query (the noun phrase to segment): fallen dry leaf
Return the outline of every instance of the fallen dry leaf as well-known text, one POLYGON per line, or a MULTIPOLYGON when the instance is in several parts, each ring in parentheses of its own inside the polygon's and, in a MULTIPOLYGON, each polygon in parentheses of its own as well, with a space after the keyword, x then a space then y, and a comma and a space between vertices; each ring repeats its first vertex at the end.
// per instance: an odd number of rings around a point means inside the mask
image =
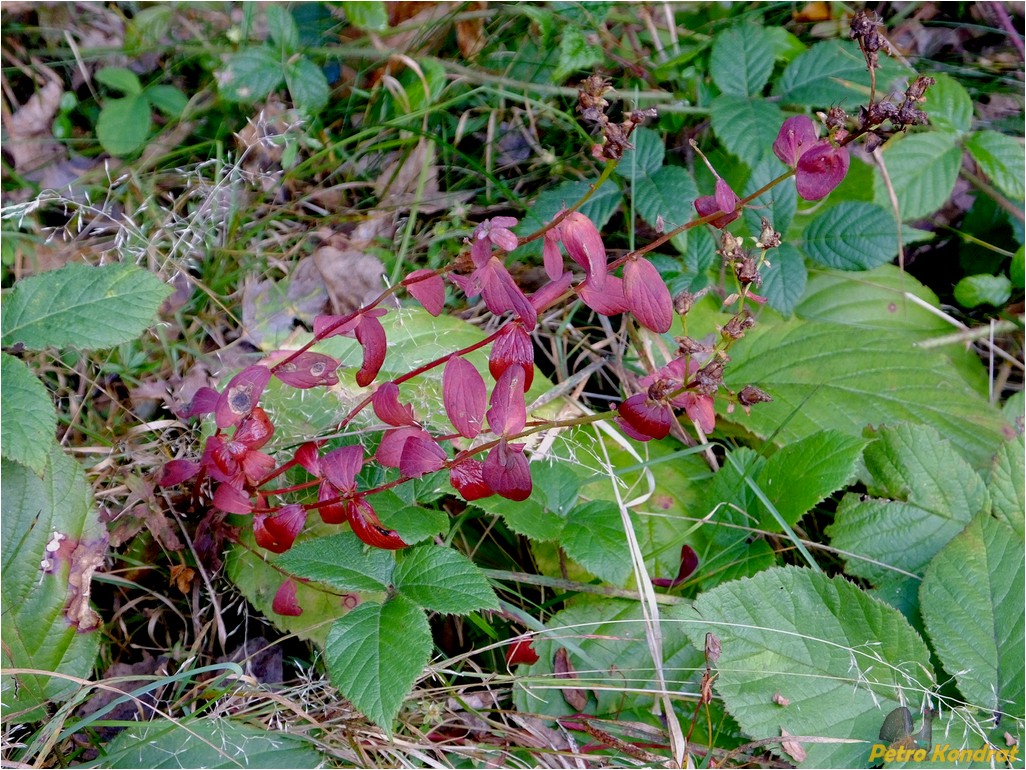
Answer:
POLYGON ((52 124, 59 108, 60 99, 64 89, 63 80, 51 69, 40 64, 36 69, 44 79, 43 85, 22 105, 12 105, 12 112, 4 108, 3 117, 7 134, 4 143, 4 149, 12 157, 14 169, 22 175, 41 169, 46 164, 67 158, 66 149, 52 135, 52 124))
MULTIPOLYGON (((578 677, 569 658, 569 654, 565 648, 559 648, 555 655, 553 670, 556 677, 562 679, 577 679, 578 677)), ((562 696, 567 703, 578 712, 583 712, 587 705, 587 694, 584 689, 570 687, 561 689, 562 696)))
POLYGON ((781 741, 781 747, 784 752, 796 762, 800 763, 807 759, 807 752, 799 741, 789 739, 791 735, 787 730, 781 728, 781 735, 783 739, 781 741))
POLYGON ((378 238, 391 239, 394 232, 395 212, 372 211, 349 235, 341 233, 333 233, 327 236, 324 241, 311 255, 329 296, 333 314, 345 313, 356 309, 377 297, 384 287, 382 280, 384 266, 378 258, 367 251, 378 238))
POLYGON ((306 257, 300 260, 287 278, 279 281, 268 279, 260 280, 248 274, 244 280, 242 292, 242 319, 246 332, 245 339, 258 347, 262 347, 267 339, 275 346, 293 331, 297 320, 312 328, 313 319, 327 308, 330 297, 330 288, 322 274, 315 258, 306 257))
POLYGON ((94 572, 103 565, 107 551, 107 541, 104 537, 94 541, 79 543, 70 556, 69 597, 65 609, 65 614, 71 624, 75 626, 80 633, 95 630, 100 626, 101 618, 90 606, 91 582, 94 572))
POLYGON ((172 582, 182 594, 189 594, 196 574, 194 569, 183 564, 177 564, 171 566, 171 578, 172 582))
MULTIPOLYGON (((484 46, 485 42, 484 33, 484 17, 478 17, 455 22, 455 28, 458 46, 463 57, 469 60, 474 59, 484 46)), ((464 4, 464 11, 470 12, 482 10, 486 7, 486 3, 473 1, 464 4)))

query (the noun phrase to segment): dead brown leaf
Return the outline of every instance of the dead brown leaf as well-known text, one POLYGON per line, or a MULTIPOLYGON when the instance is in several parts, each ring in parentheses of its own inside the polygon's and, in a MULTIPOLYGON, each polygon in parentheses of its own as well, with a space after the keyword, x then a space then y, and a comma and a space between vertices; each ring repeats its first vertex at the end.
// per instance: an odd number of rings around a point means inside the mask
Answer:
MULTIPOLYGON (((472 19, 457 21, 455 27, 458 46, 463 57, 469 60, 474 59, 484 46, 485 42, 484 33, 484 18, 479 16, 472 19)), ((486 6, 485 2, 473 1, 465 4, 464 10, 469 12, 483 10, 486 6)))
POLYGON ((791 735, 787 730, 781 728, 781 735, 783 738, 781 745, 782 750, 797 763, 804 762, 807 758, 807 752, 799 741, 789 739, 791 735))
MULTIPOLYGON (((565 648, 559 648, 555 655, 553 667, 553 671, 556 678, 565 679, 577 679, 578 677, 569 658, 569 654, 565 648)), ((587 691, 581 688, 568 687, 561 689, 562 696, 567 703, 578 712, 583 712, 587 705, 587 691)))
POLYGON ((312 258, 308 257, 301 259, 288 277, 282 281, 262 280, 248 275, 244 281, 242 295, 242 318, 246 333, 246 339, 257 347, 262 347, 265 341, 276 345, 292 332, 297 320, 310 327, 315 317, 325 312, 329 302, 331 287, 327 285, 317 263, 315 253, 312 258))
POLYGON ((63 81, 51 68, 39 64, 36 68, 43 80, 42 86, 22 105, 13 104, 3 110, 3 119, 7 133, 4 148, 11 156, 15 170, 22 175, 38 170, 49 163, 67 158, 67 151, 52 135, 52 124, 59 108, 60 99, 64 89, 63 81))
POLYGON ((379 237, 391 241, 395 225, 395 213, 378 210, 372 212, 348 235, 341 233, 328 234, 324 241, 314 252, 312 257, 329 296, 333 313, 340 314, 354 310, 376 297, 383 288, 384 266, 378 258, 367 251, 379 237))
POLYGON ((70 556, 69 597, 65 610, 65 614, 71 624, 75 626, 80 633, 97 629, 101 623, 101 617, 90 607, 91 584, 92 576, 103 564, 106 556, 108 543, 106 537, 88 542, 80 541, 70 556))
POLYGON ((172 582, 178 589, 182 593, 188 595, 191 591, 192 585, 196 574, 195 570, 183 564, 177 564, 171 566, 171 578, 172 582))

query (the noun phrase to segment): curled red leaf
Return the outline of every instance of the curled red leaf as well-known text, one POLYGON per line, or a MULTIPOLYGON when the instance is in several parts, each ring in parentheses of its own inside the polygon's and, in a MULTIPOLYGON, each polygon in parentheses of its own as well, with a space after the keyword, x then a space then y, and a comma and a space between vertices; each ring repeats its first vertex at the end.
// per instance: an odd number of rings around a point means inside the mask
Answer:
POLYGON ((599 314, 607 316, 618 315, 628 310, 628 305, 625 295, 623 282, 621 278, 609 274, 601 290, 597 289, 587 281, 577 287, 577 291, 581 299, 586 305, 599 314))
POLYGON ((631 396, 618 406, 618 416, 615 421, 628 435, 637 440, 646 441, 665 438, 669 432, 674 418, 672 410, 669 406, 654 400, 644 393, 640 393, 631 396))
POLYGON ((411 272, 402 282, 411 296, 418 300, 431 316, 438 316, 444 307, 445 297, 445 288, 443 278, 434 270, 422 269, 411 272))
POLYGON ((394 426, 411 426, 416 424, 412 407, 409 403, 401 404, 399 400, 399 387, 393 382, 387 382, 378 387, 372 398, 372 405, 375 415, 385 423, 394 426))
POLYGON ((271 438, 274 432, 274 427, 263 408, 257 407, 251 413, 240 422, 233 436, 233 441, 240 443, 253 450, 263 447, 271 438))
POLYGON ((287 579, 282 584, 277 591, 272 602, 272 611, 280 615, 287 616, 300 616, 303 611, 298 603, 297 594, 297 584, 291 579, 287 579))
POLYGON ((282 382, 290 386, 300 389, 306 389, 322 386, 332 386, 338 384, 338 377, 336 371, 340 363, 328 355, 307 351, 300 354, 290 361, 278 365, 273 368, 274 375, 282 382))
POLYGON ((820 200, 836 188, 843 180, 848 172, 850 161, 847 147, 836 147, 824 140, 804 153, 798 161, 795 177, 797 193, 804 199, 810 201, 820 200))
POLYGON ((443 375, 443 402, 446 414, 458 433, 467 438, 474 438, 479 434, 482 428, 487 401, 487 391, 485 382, 475 366, 460 356, 452 355, 446 363, 443 375))
POLYGON ((389 430, 384 433, 375 455, 375 460, 380 464, 387 467, 400 468, 403 450, 407 440, 413 437, 419 437, 426 440, 431 441, 432 439, 429 433, 419 426, 405 426, 389 430))
POLYGON ((241 490, 229 484, 221 483, 215 490, 212 501, 213 507, 224 512, 238 514, 248 514, 252 512, 253 505, 248 495, 241 490))
POLYGON ((793 168, 797 166, 800 156, 818 142, 816 129, 812 120, 807 115, 798 115, 785 120, 772 147, 775 155, 785 164, 793 168))
POLYGON ((440 469, 444 466, 447 459, 446 453, 435 441, 419 436, 410 436, 403 445, 399 467, 402 474, 410 478, 417 478, 440 469))
POLYGON ((365 387, 374 381, 384 362, 387 350, 387 341, 384 329, 376 317, 364 315, 360 323, 355 330, 355 336, 363 348, 363 360, 362 365, 356 376, 356 381, 360 386, 365 387))
POLYGON ((506 436, 518 433, 524 428, 526 423, 525 378, 523 368, 516 366, 511 366, 505 370, 499 378, 492 392, 487 417, 490 428, 497 435, 506 436))
POLYGON ((157 484, 163 487, 174 486, 195 477, 201 467, 199 463, 184 459, 177 459, 170 461, 163 466, 157 484))
POLYGON ((700 216, 705 217, 718 212, 723 212, 722 216, 716 217, 709 222, 712 226, 721 229, 741 216, 739 211, 734 211, 740 200, 723 178, 717 178, 714 196, 703 196, 695 200, 694 205, 700 216))
POLYGON ((356 493, 355 477, 363 465, 364 457, 362 446, 357 445, 351 445, 332 450, 320 458, 319 465, 325 479, 343 496, 350 496, 356 493))
POLYGON ((323 481, 318 487, 318 511, 322 520, 326 524, 341 524, 347 521, 346 507, 339 497, 339 491, 327 481, 323 481), (324 501, 336 500, 329 504, 324 501))
POLYGON ((267 366, 255 365, 244 369, 233 377, 220 395, 214 411, 216 426, 221 429, 237 424, 245 417, 249 415, 258 404, 260 398, 271 376, 271 371, 267 366))
POLYGON ((275 553, 283 553, 291 548, 296 538, 303 528, 306 522, 307 512, 300 504, 290 504, 283 507, 276 513, 272 515, 258 514, 254 515, 254 535, 256 543, 260 546, 275 553))
POLYGON ((297 463, 315 477, 321 477, 318 448, 317 443, 312 441, 302 444, 296 451, 294 457, 297 463))
POLYGON ((600 290, 603 286, 607 270, 607 254, 600 234, 594 223, 582 213, 576 211, 568 214, 560 224, 561 238, 568 255, 585 270, 589 283, 595 288, 600 290))
POLYGON ((454 464, 450 469, 450 482, 454 489, 468 502, 494 495, 496 493, 485 480, 483 474, 483 462, 470 458, 454 464))
POLYGON ((669 588, 673 588, 684 582, 687 578, 697 570, 699 563, 698 555, 690 545, 685 544, 681 549, 680 564, 677 576, 673 579, 665 578, 653 578, 651 582, 656 586, 669 588))
POLYGON ((493 344, 489 357, 489 371, 497 381, 510 366, 518 365, 523 369, 524 377, 524 391, 528 390, 533 382, 534 368, 534 348, 530 336, 520 323, 513 322, 508 324, 501 329, 493 344))
POLYGON ((528 462, 523 453, 524 447, 518 444, 509 444, 503 439, 491 450, 483 463, 482 474, 495 493, 507 499, 519 502, 531 496, 532 482, 528 462))
POLYGON ((539 661, 539 657, 533 646, 533 639, 529 634, 513 639, 507 651, 506 658, 507 666, 511 667, 516 665, 523 664, 531 665, 539 661))
POLYGON ((199 388, 195 393, 189 406, 184 409, 177 412, 178 416, 183 419, 194 416, 213 413, 216 408, 220 395, 217 391, 212 388, 204 386, 199 388))
POLYGON ((370 505, 362 496, 346 502, 348 520, 353 531, 361 541, 373 547, 389 550, 398 550, 408 546, 395 530, 388 529, 383 526, 370 505))

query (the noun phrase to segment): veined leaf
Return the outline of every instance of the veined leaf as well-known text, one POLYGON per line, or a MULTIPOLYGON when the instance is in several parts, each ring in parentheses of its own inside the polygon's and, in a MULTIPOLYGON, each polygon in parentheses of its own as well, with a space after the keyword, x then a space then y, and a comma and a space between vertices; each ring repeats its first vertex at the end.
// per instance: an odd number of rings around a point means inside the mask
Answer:
POLYGON ((432 545, 425 545, 399 552, 394 579, 395 587, 398 592, 425 609, 450 614, 465 614, 480 609, 499 609, 498 600, 484 575, 468 558, 454 549, 432 545))
POLYGON ((996 187, 1015 201, 1022 201, 1026 195, 1026 183, 1023 178, 1022 170, 1026 153, 1022 140, 991 130, 975 132, 966 142, 966 147, 984 173, 996 187))
POLYGON ((732 27, 717 35, 714 40, 710 57, 710 73, 716 86, 725 94, 732 94, 745 97, 759 95, 766 84, 773 69, 774 59, 773 45, 764 27, 752 24, 745 24, 732 27))
POLYGON ((299 43, 299 30, 291 13, 284 5, 268 4, 266 8, 266 13, 269 35, 276 45, 284 60, 292 54, 297 51, 299 43))
POLYGON ((831 578, 803 569, 788 567, 769 569, 751 578, 724 584, 703 594, 695 601, 693 619, 682 626, 696 647, 704 649, 707 633, 719 638, 722 650, 714 686, 745 733, 756 739, 780 736, 784 730, 793 735, 856 739, 855 743, 804 743, 807 758, 795 763, 802 767, 853 767, 866 764, 866 741, 876 741, 882 723, 889 712, 935 683, 927 647, 902 615, 841 577, 831 578), (775 692, 791 703, 784 708, 774 700, 775 692))
POLYGON ((123 67, 104 67, 95 72, 94 79, 106 86, 129 96, 139 95, 142 91, 142 86, 138 77, 133 71, 123 67))
MULTIPOLYGON (((751 235, 758 236, 761 231, 761 221, 765 217, 777 232, 786 233, 789 229, 797 208, 797 194, 794 182, 790 180, 785 180, 753 200, 743 211, 743 217, 751 235)), ((783 173, 785 167, 774 157, 768 157, 754 166, 744 188, 744 196, 750 195, 760 189, 783 173)), ((793 248, 789 243, 782 244, 793 248)))
POLYGON ((397 594, 383 604, 363 603, 335 622, 329 633, 325 647, 325 661, 333 682, 350 701, 373 722, 390 734, 393 722, 406 696, 429 659, 432 643, 431 632, 424 612, 413 601, 397 594))
POLYGON ((929 87, 924 108, 928 115, 930 125, 935 128, 960 134, 967 132, 971 128, 973 115, 973 106, 971 98, 965 88, 955 79, 945 74, 940 73, 932 75, 936 82, 929 87))
MULTIPOLYGON (((826 267, 848 270, 869 270, 892 260, 898 253, 898 228, 893 216, 885 209, 870 203, 844 201, 831 208, 815 219, 806 227, 801 245, 812 259, 826 267)), ((915 234, 903 229, 902 234, 904 238, 915 234)))
POLYGON ((728 94, 723 94, 714 99, 710 107, 711 122, 714 132, 727 149, 751 168, 763 160, 772 157, 772 145, 784 120, 784 115, 776 104, 763 100, 728 94))
POLYGON ((287 87, 296 107, 311 115, 317 115, 324 109, 328 102, 330 91, 328 82, 322 70, 312 61, 304 57, 300 58, 285 67, 285 78, 287 87))
POLYGON ((73 263, 60 269, 32 276, 19 281, 3 305, 3 345, 23 344, 30 349, 71 346, 82 350, 107 347, 136 339, 152 322, 160 303, 172 290, 150 272, 129 264, 122 264, 94 267, 73 263))
POLYGON ((224 76, 219 82, 219 89, 223 96, 232 101, 247 103, 255 103, 264 99, 281 85, 285 76, 282 57, 268 46, 253 46, 241 50, 231 55, 227 60, 224 76))
MULTIPOLYGON (((943 131, 909 135, 901 135, 890 140, 880 149, 897 199, 902 220, 907 221, 931 214, 941 207, 951 196, 961 163, 962 149, 957 145, 955 135, 943 131)), ((880 175, 874 176, 874 201, 889 211, 891 210, 890 194, 880 175)))
POLYGON ((3 457, 26 465, 38 475, 42 474, 46 465, 50 447, 54 445, 57 417, 51 398, 47 389, 22 361, 6 353, 0 353, 0 377, 3 383, 3 397, 0 401, 0 429, 2 436, 0 447, 3 457))
POLYGON ((134 94, 121 98, 109 99, 103 105, 95 127, 97 138, 105 151, 116 157, 125 157, 135 153, 144 147, 150 135, 152 127, 151 104, 144 94, 134 94))
POLYGON ((804 294, 808 275, 804 259, 799 251, 790 244, 784 243, 769 254, 770 264, 760 269, 763 282, 758 292, 767 299, 770 306, 785 316, 791 315, 795 307, 804 294))
POLYGON ((290 574, 329 585, 345 591, 383 591, 391 584, 395 558, 393 552, 372 548, 366 548, 353 532, 347 531, 330 536, 301 541, 274 561, 275 565, 290 574))
POLYGON ((1026 603, 1023 540, 1008 527, 985 513, 981 513, 936 555, 926 570, 920 590, 923 619, 940 661, 957 682, 962 695, 972 704, 990 713, 1001 712, 1021 721, 1026 715, 1024 700, 1024 607, 1026 603))
MULTIPOLYGON (((533 205, 528 209, 514 232, 521 237, 536 231, 545 225, 563 208, 573 205, 589 191, 590 183, 583 181, 570 181, 541 192, 533 205)), ((620 204, 622 197, 619 187, 611 180, 607 180, 589 199, 579 210, 593 221, 600 232, 620 204)), ((518 248, 511 255, 511 260, 531 255, 541 255, 541 238, 518 248)))
MULTIPOLYGON (((645 221, 654 227, 662 226, 664 232, 674 229, 696 216, 692 205, 697 195, 697 188, 689 173, 684 168, 676 166, 663 166, 650 175, 639 175, 634 181, 632 192, 635 208, 645 221)), ((674 246, 681 253, 687 253, 688 233, 682 232, 670 239, 674 246)))
MULTIPOLYGON (((794 59, 777 80, 773 90, 783 103, 801 104, 819 108, 836 105, 848 110, 854 109, 869 97, 869 77, 865 60, 855 42, 831 40, 818 43, 794 59)), ((881 57, 881 67, 876 71, 878 93, 887 93, 893 80, 908 76, 909 70, 894 62, 888 57, 881 57)))
POLYGON ((1003 275, 978 274, 962 277, 954 288, 954 297, 959 304, 966 308, 974 308, 981 305, 990 305, 996 307, 1001 307, 1008 301, 1011 295, 1012 287, 1010 279, 1003 275))
POLYGON ((577 507, 569 514, 569 521, 562 534, 561 544, 567 554, 591 573, 616 586, 623 586, 632 571, 631 560, 620 512, 615 503, 603 501, 593 501, 577 507))
POLYGON ((632 133, 630 140, 634 147, 625 151, 618 165, 613 173, 628 181, 640 175, 651 175, 657 172, 663 165, 665 154, 665 147, 662 139, 658 132, 646 127, 639 127, 632 133))
POLYGON ((991 495, 994 516, 1011 526, 1022 540, 1024 536, 1024 519, 1023 512, 1026 508, 1026 492, 1024 492, 1024 475, 1023 470, 1026 466, 1026 454, 1022 435, 1016 438, 1002 443, 995 456, 991 468, 990 482, 988 486, 991 495))

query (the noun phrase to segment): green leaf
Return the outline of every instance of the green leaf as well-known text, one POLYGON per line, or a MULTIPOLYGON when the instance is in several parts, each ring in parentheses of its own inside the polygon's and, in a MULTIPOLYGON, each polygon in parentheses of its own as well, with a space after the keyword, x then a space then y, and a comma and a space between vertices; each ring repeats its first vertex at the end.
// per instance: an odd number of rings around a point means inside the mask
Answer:
POLYGON ((0 353, 0 379, 3 383, 3 397, 0 401, 0 450, 3 457, 27 466, 39 476, 44 472, 50 449, 55 443, 57 415, 48 390, 21 360, 6 353, 0 353))
POLYGON ((423 610, 402 595, 396 595, 383 604, 363 603, 335 622, 332 627, 325 646, 325 659, 333 684, 368 718, 391 735, 392 724, 402 704, 429 659, 432 645, 431 631, 423 610))
POLYGON ((222 95, 230 101, 249 103, 254 103, 263 100, 281 85, 285 76, 282 60, 279 55, 267 46, 255 46, 243 49, 229 56, 223 75, 219 80, 219 88, 222 95))
POLYGON ((105 151, 116 157, 123 157, 131 155, 145 146, 152 130, 151 104, 144 95, 138 94, 124 98, 110 99, 104 103, 95 127, 97 138, 105 151))
MULTIPOLYGON (((807 512, 829 495, 845 486, 854 479, 862 451, 868 442, 833 430, 824 430, 788 444, 768 459, 758 476, 757 481, 788 525, 792 526, 807 512)), ((779 524, 768 511, 763 511, 761 529, 780 532, 779 524)))
POLYGON ((199 717, 185 720, 155 719, 146 723, 129 725, 103 748, 103 768, 151 768, 155 770, 190 767, 217 768, 314 768, 322 765, 324 758, 308 741, 298 736, 254 726, 224 718, 199 717))
POLYGON ((751 24, 745 24, 732 27, 717 35, 713 43, 709 66, 712 79, 721 92, 745 97, 759 95, 768 81, 774 62, 774 52, 771 40, 763 27, 751 24))
POLYGON ((658 132, 646 127, 639 127, 631 136, 630 140, 634 147, 625 151, 619 163, 613 173, 622 178, 629 181, 640 176, 650 176, 656 173, 663 165, 665 154, 663 139, 658 132))
POLYGON ((569 525, 564 528, 561 544, 568 555, 591 573, 616 586, 623 586, 632 572, 632 565, 620 510, 614 502, 595 501, 576 507, 569 517, 569 525))
POLYGON ((325 108, 328 102, 330 90, 328 82, 321 68, 304 56, 286 66, 285 73, 286 84, 296 107, 310 115, 317 115, 325 108))
POLYGON ((388 29, 388 15, 386 7, 382 0, 351 0, 344 5, 344 11, 347 19, 355 26, 366 31, 383 31, 388 29))
MULTIPOLYGON (((683 168, 676 166, 663 166, 651 175, 639 176, 635 181, 632 191, 636 210, 648 224, 657 228, 661 220, 664 232, 674 229, 697 216, 692 205, 697 195, 697 188, 689 173, 683 168)), ((673 237, 671 241, 680 253, 687 253, 687 233, 683 232, 673 237)))
POLYGON ((491 514, 502 516, 508 526, 515 532, 536 541, 552 541, 558 539, 565 524, 565 519, 547 508, 532 495, 530 499, 518 503, 497 497, 493 497, 474 501, 474 505, 491 514))
POLYGON ((104 67, 96 72, 94 76, 97 81, 106 86, 129 96, 134 96, 142 93, 142 86, 138 77, 133 71, 123 67, 104 67))
POLYGON ((735 421, 759 437, 770 437, 781 446, 816 431, 829 427, 859 438, 866 426, 912 421, 934 426, 979 468, 988 463, 1001 438, 1004 422, 999 411, 988 402, 985 395, 969 387, 954 371, 941 352, 916 347, 909 335, 889 330, 864 329, 825 322, 793 321, 757 326, 731 348, 732 363, 725 373, 725 384, 736 392, 748 384, 755 384, 770 394, 774 400, 752 409, 750 416, 738 413, 720 418, 735 421))
POLYGON ((1026 195, 1026 182, 1024 182, 1022 170, 1026 152, 1021 138, 1017 138, 989 130, 973 133, 966 142, 966 147, 989 180, 1000 190, 1015 201, 1022 201, 1026 195))
POLYGON ((1008 277, 1001 275, 978 274, 964 277, 957 283, 954 289, 954 297, 959 304, 966 308, 974 308, 981 305, 989 305, 997 307, 1003 306, 1010 298, 1012 289, 1011 282, 1008 277))
POLYGON ((396 591, 425 609, 437 612, 462 615, 480 609, 499 609, 498 599, 484 575, 468 558, 454 549, 432 545, 424 545, 399 552, 394 578, 396 591))
MULTIPOLYGON (((533 205, 529 207, 520 223, 513 231, 519 236, 526 236, 538 230, 550 221, 561 210, 574 204, 587 193, 593 182, 581 181, 568 181, 540 193, 533 205)), ((579 210, 591 219, 601 231, 621 202, 622 194, 618 186, 611 180, 607 180, 589 199, 579 210)), ((529 255, 541 255, 541 238, 517 249, 511 253, 511 262, 529 255)))
POLYGON ((929 118, 930 125, 941 130, 960 134, 970 131, 973 117, 973 104, 970 96, 964 87, 955 79, 947 75, 939 73, 933 76, 936 82, 928 88, 924 106, 929 118))
MULTIPOLYGON (((646 642, 646 630, 639 602, 604 598, 592 601, 582 601, 553 615, 546 624, 548 631, 537 636, 533 645, 539 657, 538 663, 518 669, 518 686, 513 689, 513 701, 521 713, 542 714, 552 719, 576 713, 562 696, 559 679, 554 678, 554 659, 557 649, 565 648, 578 674, 579 680, 562 680, 562 686, 590 688, 589 697, 597 700, 593 711, 589 706, 588 714, 620 714, 625 710, 647 711, 651 720, 652 701, 658 689, 651 651, 646 642)), ((683 605, 660 605, 659 627, 662 637, 663 668, 668 689, 674 692, 693 691, 702 662, 702 654, 693 649, 682 631, 681 616, 687 611, 683 605)))
POLYGON ((283 60, 298 50, 299 42, 299 31, 292 15, 285 7, 275 4, 265 5, 266 11, 269 35, 278 48, 283 60))
POLYGON ((17 283, 2 307, 3 345, 21 343, 32 350, 68 346, 86 350, 107 347, 135 339, 152 324, 157 307, 172 290, 152 273, 130 264, 113 264, 101 267, 72 263, 60 269, 28 277, 17 283))
POLYGON ((131 18, 125 22, 125 50, 130 55, 137 55, 143 53, 143 49, 151 49, 166 42, 164 39, 170 29, 173 12, 173 7, 166 5, 155 5, 138 9, 131 18))
POLYGON ((785 243, 769 253, 770 265, 760 268, 763 282, 758 292, 767 299, 769 305, 785 316, 791 315, 804 292, 807 280, 807 271, 803 257, 797 249, 789 244, 785 243))
POLYGON ((879 584, 898 578, 897 569, 918 576, 934 556, 980 512, 989 512, 991 504, 986 484, 955 448, 932 428, 920 425, 904 424, 880 429, 879 438, 865 450, 865 465, 872 478, 868 496, 851 493, 844 497, 831 525, 827 529, 832 546, 855 556, 845 556, 849 573, 879 584))
MULTIPOLYGON (((743 210, 743 217, 751 235, 758 236, 761 231, 761 219, 767 218, 777 232, 786 233, 790 226, 797 208, 797 195, 794 183, 787 179, 751 201, 743 210)), ((763 187, 782 173, 783 167, 775 157, 767 157, 755 166, 744 188, 744 196, 750 195, 763 187)))
MULTIPOLYGON (((882 603, 841 577, 831 578, 803 569, 790 567, 769 569, 751 578, 722 585, 699 596, 694 605, 695 619, 682 627, 697 648, 704 648, 707 633, 717 636, 722 646, 714 686, 745 733, 755 739, 778 737, 785 730, 792 735, 856 740, 852 743, 803 743, 807 758, 797 766, 828 768, 865 766, 867 757, 866 741, 875 741, 886 714, 903 703, 902 693, 919 693, 931 689, 935 681, 926 645, 898 611, 882 603), (777 693, 791 704, 784 707, 775 702, 777 693)), ((790 762, 777 746, 771 749, 790 762)))
POLYGON ((980 514, 939 552, 928 566, 920 588, 923 619, 937 655, 947 672, 954 676, 962 695, 972 704, 989 713, 1000 712, 1020 720, 1026 715, 1024 700, 1024 607, 1026 603, 1023 540, 1004 524, 985 514, 980 514))
POLYGON ((714 133, 729 151, 751 168, 763 160, 772 157, 772 147, 784 118, 780 108, 774 103, 759 99, 755 100, 731 94, 723 94, 715 98, 710 106, 711 121, 714 133))
POLYGON ((180 118, 188 105, 188 98, 180 89, 169 85, 155 85, 147 88, 144 95, 154 107, 169 117, 180 118))
POLYGON ((1023 511, 1026 511, 1026 492, 1024 492, 1024 468, 1026 468, 1026 454, 1023 436, 1019 435, 1014 439, 1002 442, 994 458, 991 468, 989 488, 992 500, 992 512, 997 518, 1010 526, 1021 539, 1026 535, 1023 511))
POLYGON ((560 82, 573 73, 583 70, 589 70, 604 61, 604 51, 598 46, 590 43, 582 30, 574 24, 568 24, 562 27, 562 32, 559 44, 559 56, 558 65, 553 76, 555 81, 560 82))
POLYGON ((410 545, 446 532, 449 526, 449 516, 443 511, 407 503, 398 495, 389 490, 375 495, 371 498, 376 513, 385 527, 397 530, 404 541, 410 545))
MULTIPOLYGON (((106 553, 105 530, 93 509, 89 486, 79 465, 51 440, 42 477, 18 463, 0 460, 2 512, 0 519, 0 568, 4 577, 0 589, 4 611, 3 667, 31 669, 82 678, 90 676, 99 648, 98 619, 80 594, 74 602, 69 580, 89 582, 93 570, 101 565, 106 553), (48 543, 65 544, 59 555, 47 550, 48 543), (52 572, 41 571, 41 562, 48 558, 52 564, 52 572)), ((46 703, 64 701, 78 689, 78 685, 62 677, 44 673, 25 675, 3 675, 0 691, 4 711, 18 721, 31 722, 43 718, 46 703)))
POLYGON ((331 536, 302 541, 276 559, 275 566, 294 576, 319 582, 346 591, 383 591, 392 583, 395 560, 392 552, 367 547, 349 530, 331 536))
POLYGON ((1024 288, 1024 282, 1026 282, 1026 250, 1021 244, 1014 254, 1009 269, 1009 273, 1013 286, 1020 289, 1024 288))
POLYGON ((868 270, 888 262, 898 254, 898 228, 893 216, 886 210, 874 204, 844 201, 831 208, 812 221, 805 231, 802 245, 810 258, 827 267, 848 270, 868 270))
MULTIPOLYGON (((831 40, 817 43, 790 63, 775 83, 773 93, 780 98, 781 102, 816 107, 839 106, 850 111, 867 100, 869 93, 869 76, 865 60, 855 42, 831 40)), ((908 75, 909 71, 885 57, 880 57, 881 68, 877 70, 877 93, 888 93, 892 80, 908 75)))
MULTIPOLYGON (((907 222, 933 213, 947 202, 952 193, 961 163, 962 149, 957 145, 955 135, 943 131, 908 135, 900 135, 890 140, 879 150, 897 199, 902 220, 907 222)), ((880 174, 874 177, 874 202, 891 210, 890 194, 880 174)))
POLYGON ((531 463, 530 467, 532 476, 533 486, 531 499, 537 499, 543 503, 546 509, 562 516, 568 515, 578 499, 581 481, 567 462, 550 460, 531 463))

